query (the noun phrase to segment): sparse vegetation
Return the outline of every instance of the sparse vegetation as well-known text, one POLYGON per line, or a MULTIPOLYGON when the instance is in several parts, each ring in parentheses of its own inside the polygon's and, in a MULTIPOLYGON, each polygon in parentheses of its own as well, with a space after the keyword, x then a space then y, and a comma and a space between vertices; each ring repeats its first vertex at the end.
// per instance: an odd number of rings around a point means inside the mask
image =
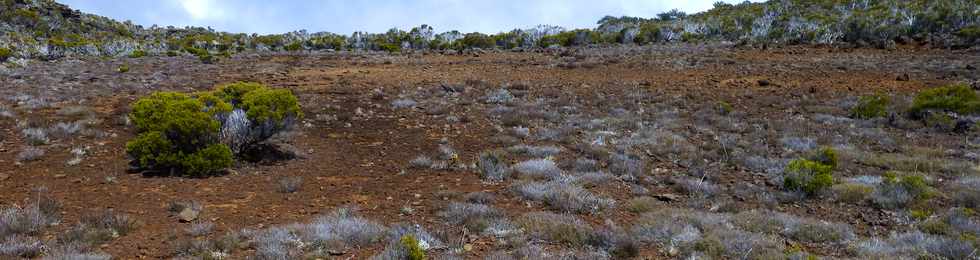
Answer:
POLYGON ((277 191, 280 193, 294 193, 299 191, 302 186, 303 181, 303 177, 293 176, 285 177, 278 178, 277 183, 277 191))
POLYGON ((718 3, 706 13, 665 12, 653 18, 605 17, 595 29, 571 30, 548 26, 490 34, 434 31, 430 26, 351 35, 299 32, 271 35, 232 34, 201 28, 144 27, 57 7, 50 1, 0 1, 0 18, 0 45, 13 50, 0 67, 0 129, 0 187, 0 258, 89 259, 134 257, 192 259, 323 259, 346 258, 397 259, 627 259, 641 257, 689 259, 805 259, 828 258, 895 259, 973 259, 977 254, 980 217, 974 212, 980 204, 978 114, 969 109, 977 98, 973 4, 965 1, 776 1, 734 4, 718 3), (67 200, 64 209, 26 189, 41 184, 53 187, 51 196, 67 200), (911 91, 927 84, 956 84, 923 91, 918 97, 911 91), (204 88, 226 80, 254 80, 269 84, 240 82, 204 88), (864 45, 900 51, 865 50, 864 45), (159 178, 173 175, 210 178, 159 178), (349 205, 330 212, 323 207, 349 205))

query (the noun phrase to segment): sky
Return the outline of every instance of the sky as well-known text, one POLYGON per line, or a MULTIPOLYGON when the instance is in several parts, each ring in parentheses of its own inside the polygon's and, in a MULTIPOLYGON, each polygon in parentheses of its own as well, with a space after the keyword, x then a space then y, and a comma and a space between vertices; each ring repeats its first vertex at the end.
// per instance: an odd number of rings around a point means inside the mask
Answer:
MULTIPOLYGON (((556 25, 568 28, 594 28, 597 21, 606 15, 623 16, 653 17, 657 14, 675 8, 691 13, 710 9, 715 0, 57 0, 75 9, 116 19, 122 21, 128 20, 146 26, 207 26, 220 31, 267 34, 280 33, 304 29, 310 32, 325 31, 344 34, 360 31, 376 33, 384 32, 391 28, 409 29, 422 24, 428 24, 438 32, 453 30, 472 32, 495 33, 520 28, 529 28, 541 24, 556 25)), ((730 3, 737 3, 743 0, 724 0, 730 3)))

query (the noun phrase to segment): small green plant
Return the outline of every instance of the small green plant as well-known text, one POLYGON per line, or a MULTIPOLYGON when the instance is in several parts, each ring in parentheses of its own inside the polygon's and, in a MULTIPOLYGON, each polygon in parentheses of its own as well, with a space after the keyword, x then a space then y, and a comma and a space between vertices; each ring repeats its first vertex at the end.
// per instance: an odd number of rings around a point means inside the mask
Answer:
POLYGON ((729 103, 725 101, 719 101, 717 105, 720 113, 724 115, 730 114, 731 113, 734 111, 734 107, 729 103))
POLYGON ((886 172, 883 176, 883 185, 895 185, 900 186, 916 199, 919 201, 928 199, 932 197, 934 193, 932 187, 928 185, 924 177, 920 175, 913 174, 901 176, 893 172, 886 172))
POLYGON ((942 113, 930 113, 924 117, 924 122, 926 126, 933 127, 944 130, 953 130, 956 126, 956 119, 952 116, 948 114, 942 113))
POLYGON ((807 160, 818 162, 818 163, 829 166, 833 169, 838 166, 838 156, 836 151, 832 147, 823 146, 808 153, 806 157, 807 160))
POLYGON ((129 71, 130 69, 128 65, 124 64, 122 65, 121 65, 117 68, 117 72, 121 73, 125 73, 129 71))
POLYGON ((13 56, 13 52, 12 50, 8 48, 0 47, 0 62, 6 61, 8 59, 13 56))
POLYGON ((873 187, 862 184, 854 183, 843 183, 845 184, 834 185, 832 188, 834 194, 837 201, 855 204, 861 203, 867 199, 869 195, 873 192, 873 187))
POLYGON ((872 119, 887 116, 887 107, 891 100, 886 96, 877 94, 875 95, 863 96, 858 100, 858 104, 851 109, 851 115, 853 118, 864 119, 872 119))
POLYGON ((303 46, 301 42, 294 42, 284 46, 284 50, 292 52, 302 50, 303 48, 303 46))
POLYGON ((217 60, 208 50, 200 48, 191 47, 187 47, 183 49, 188 53, 192 54, 197 57, 203 63, 207 64, 211 64, 217 61, 217 60))
POLYGON ((934 110, 964 114, 975 114, 980 113, 980 100, 975 91, 965 84, 960 84, 930 89, 920 92, 915 98, 909 112, 914 118, 922 118, 927 111, 934 110))
POLYGON ((427 258, 424 250, 420 245, 419 241, 411 234, 408 234, 401 237, 400 242, 402 246, 406 249, 407 253, 407 259, 412 260, 426 260, 427 258))
POLYGON ((834 168, 833 166, 816 161, 805 159, 795 159, 787 167, 783 185, 785 189, 804 192, 808 195, 815 195, 827 188, 833 185, 833 179, 832 172, 834 168))
POLYGON ((146 56, 146 55, 145 51, 141 50, 136 50, 129 54, 130 59, 131 58, 140 58, 146 56))

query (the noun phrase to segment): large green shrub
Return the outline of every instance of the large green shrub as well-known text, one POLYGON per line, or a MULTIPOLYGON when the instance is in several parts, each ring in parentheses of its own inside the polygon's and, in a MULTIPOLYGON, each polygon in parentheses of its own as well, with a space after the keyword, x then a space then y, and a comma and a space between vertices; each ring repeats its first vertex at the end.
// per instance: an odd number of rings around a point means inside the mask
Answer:
POLYGON ((205 175, 230 166, 232 161, 232 154, 228 147, 217 142, 221 123, 215 119, 213 114, 206 111, 203 101, 181 93, 171 92, 158 92, 137 101, 134 105, 130 117, 139 134, 137 138, 127 144, 127 152, 141 168, 176 171, 191 175, 205 175))
POLYGON ((965 114, 975 114, 980 113, 980 100, 975 91, 965 84, 960 84, 930 89, 920 92, 915 98, 909 112, 914 117, 921 118, 926 111, 935 110, 965 114))
POLYGON ((240 82, 222 86, 213 91, 188 94, 172 92, 158 92, 134 102, 130 117, 139 135, 127 144, 127 153, 133 158, 136 165, 144 169, 165 170, 196 176, 211 174, 232 165, 235 153, 241 152, 281 131, 289 128, 295 119, 302 116, 296 97, 289 90, 276 90, 257 83, 240 82), (248 116, 235 119, 231 116, 235 111, 248 116), (231 127, 229 131, 221 130, 231 127))

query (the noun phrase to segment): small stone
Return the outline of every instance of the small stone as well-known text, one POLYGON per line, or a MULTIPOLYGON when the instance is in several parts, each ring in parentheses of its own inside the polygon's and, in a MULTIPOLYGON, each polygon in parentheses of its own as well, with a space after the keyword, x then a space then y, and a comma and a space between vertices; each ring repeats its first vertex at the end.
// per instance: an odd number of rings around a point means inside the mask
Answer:
POLYGON ((463 250, 467 252, 472 251, 473 249, 473 245, 471 244, 466 244, 463 246, 463 250))
POLYGON ((4 181, 10 178, 9 174, 0 173, 0 181, 4 181))
POLYGON ((197 219, 199 215, 200 212, 189 207, 184 209, 178 214, 178 216, 180 221, 183 222, 191 222, 197 219))
POLYGON ((910 75, 907 73, 903 73, 905 74, 900 75, 895 79, 898 81, 910 81, 910 75))
POLYGON ((661 201, 668 202, 676 201, 680 199, 680 196, 679 196, 675 194, 671 194, 667 193, 669 194, 661 194, 653 195, 653 197, 661 201))
POLYGON ((769 80, 763 79, 758 81, 758 85, 764 87, 771 85, 771 82, 769 80))

